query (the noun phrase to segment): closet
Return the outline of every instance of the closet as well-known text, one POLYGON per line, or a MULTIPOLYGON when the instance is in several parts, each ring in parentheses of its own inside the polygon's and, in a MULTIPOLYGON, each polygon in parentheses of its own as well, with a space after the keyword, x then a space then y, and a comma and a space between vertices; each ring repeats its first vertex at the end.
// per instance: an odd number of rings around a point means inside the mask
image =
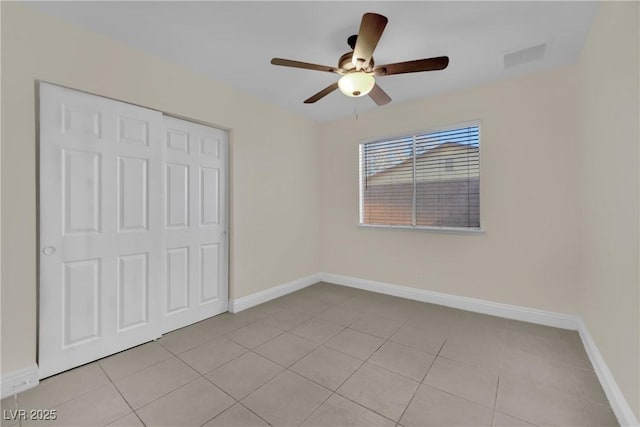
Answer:
POLYGON ((39 331, 38 358, 40 379, 157 338, 162 334, 226 311, 228 302, 228 135, 226 131, 167 116, 157 111, 41 82, 39 86, 39 331))

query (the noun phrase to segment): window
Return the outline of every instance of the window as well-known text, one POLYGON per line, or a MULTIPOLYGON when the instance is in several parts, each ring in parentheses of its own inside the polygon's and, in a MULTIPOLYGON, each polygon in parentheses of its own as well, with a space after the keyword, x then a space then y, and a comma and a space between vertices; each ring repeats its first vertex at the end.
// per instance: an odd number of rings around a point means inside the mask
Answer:
POLYGON ((447 228, 480 230, 480 188, 479 123, 458 126, 435 130, 420 134, 360 144, 360 225, 397 226, 416 228, 447 228))

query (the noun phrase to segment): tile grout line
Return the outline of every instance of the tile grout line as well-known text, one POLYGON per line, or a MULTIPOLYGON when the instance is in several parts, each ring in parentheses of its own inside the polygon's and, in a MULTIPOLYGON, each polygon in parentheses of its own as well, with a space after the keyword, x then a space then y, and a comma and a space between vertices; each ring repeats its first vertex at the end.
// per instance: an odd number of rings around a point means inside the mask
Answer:
MULTIPOLYGON (((263 355, 255 351, 256 348, 273 340, 285 333, 289 333, 297 337, 316 344, 318 343, 309 339, 295 334, 289 331, 285 331, 281 334, 253 348, 248 351, 277 365, 283 368, 283 370, 262 384, 258 386, 253 390, 245 395, 242 399, 237 401, 237 402, 271 426, 271 424, 265 420, 260 416, 242 403, 244 399, 258 390, 273 380, 285 371, 287 371, 300 376, 329 391, 330 392, 329 396, 325 399, 299 423, 301 424, 320 408, 335 392, 324 385, 297 372, 289 368, 291 366, 303 359, 324 345, 324 343, 320 344, 312 350, 293 362, 292 362, 290 366, 286 366, 263 355)), ((294 326, 292 329, 305 322, 315 318, 314 316, 294 326)), ((341 331, 332 336, 330 339, 346 328, 344 326, 341 331)))
POLYGON ((381 417, 394 423, 395 424, 399 423, 398 422, 387 416, 380 413, 375 410, 363 405, 363 404, 353 400, 350 398, 341 394, 336 391, 336 392, 332 393, 360 407, 381 417))
MULTIPOLYGON (((205 380, 221 391, 232 399, 234 403, 213 417, 205 421, 202 425, 206 424, 218 417, 227 411, 232 407, 238 404, 253 414, 268 425, 271 426, 269 422, 242 403, 241 400, 257 390, 277 376, 278 374, 256 388, 241 399, 237 399, 205 376, 208 375, 217 369, 227 365, 250 352, 259 356, 264 357, 254 352, 252 348, 248 348, 239 343, 227 338, 230 341, 242 347, 247 350, 241 354, 203 374, 197 371, 201 378, 205 380)), ((256 322, 251 322, 246 325, 242 326, 236 330, 237 330, 256 322)), ((271 338, 274 339, 283 334, 279 334, 278 336, 271 338)), ((228 332, 229 333, 235 332, 235 330, 228 332)), ((265 342, 271 341, 269 340, 265 342)))
POLYGON ((447 339, 445 338, 438 351, 438 352, 429 366, 421 381, 419 382, 418 386, 407 403, 397 421, 398 425, 404 416, 409 407, 423 384, 429 372, 433 366, 443 348, 446 343, 447 339))
MULTIPOLYGON (((105 385, 99 385, 91 388, 73 397, 53 405, 48 406, 46 409, 55 409, 70 402, 79 398, 104 386, 105 385)), ((44 379, 41 383, 51 378, 64 375, 77 369, 83 368, 95 363, 100 367, 99 363, 98 363, 100 359, 94 361, 88 362, 84 364, 53 375, 44 379)), ((30 390, 25 390, 25 391, 11 395, 16 397, 18 405, 20 405, 20 395, 25 392, 27 392, 30 390)), ((105 376, 109 381, 109 377, 105 375, 105 376)), ((4 398, 7 399, 9 396, 4 398)))
POLYGON ((505 323, 505 331, 503 341, 504 341, 501 349, 500 356, 500 361, 498 369, 497 381, 496 390, 493 408, 492 419, 492 425, 494 425, 496 416, 497 406, 497 401, 500 389, 500 379, 502 374, 505 358, 505 353, 507 345, 507 330, 509 329, 507 323, 505 323))
MULTIPOLYGON (((231 395, 206 376, 212 373, 212 372, 229 364, 250 352, 259 356, 263 357, 252 350, 270 341, 277 338, 287 332, 272 325, 271 326, 282 331, 281 333, 274 337, 252 348, 250 348, 227 337, 227 335, 233 333, 242 328, 257 322, 263 318, 259 318, 236 329, 229 331, 225 334, 220 335, 220 336, 241 347, 246 350, 242 353, 236 356, 224 363, 204 373, 197 372, 204 380, 208 382, 228 396, 234 401, 234 403, 212 418, 206 421, 203 425, 218 417, 236 404, 239 404, 261 419, 266 422, 263 418, 256 414, 240 402, 243 399, 273 379, 275 376, 256 388, 256 389, 249 393, 240 400, 231 395)), ((183 362, 193 369, 188 363, 183 362)), ((268 421, 267 424, 271 425, 268 421)))
MULTIPOLYGON (((192 367, 187 363, 175 356, 177 359, 195 373, 197 374, 197 377, 192 380, 185 383, 171 390, 144 404, 137 409, 133 410, 137 416, 137 411, 150 405, 160 399, 170 394, 191 384, 196 381, 203 376, 201 373, 192 367)), ((131 408, 131 406, 125 397, 125 401, 128 403, 131 408)), ((144 368, 137 372, 139 372, 148 368, 144 368)), ((114 383, 115 388, 117 388, 114 383)), ((203 379, 207 380, 206 378, 203 379)))
POLYGON ((440 392, 456 398, 462 400, 463 400, 474 405, 479 406, 488 410, 491 411, 492 407, 477 402, 465 397, 460 396, 450 391, 445 390, 428 384, 420 384, 430 388, 431 388, 440 392))
MULTIPOLYGON (((121 397, 123 400, 131 410, 131 411, 142 424, 143 426, 147 426, 144 422, 140 417, 135 410, 131 405, 112 380, 107 373, 100 363, 97 363, 99 367, 103 373, 110 383, 121 397)), ((118 419, 111 421, 112 422, 117 420, 118 419)))
MULTIPOLYGON (((274 376, 248 393, 239 400, 236 399, 218 386, 211 380, 205 377, 206 380, 210 382, 215 386, 219 388, 233 399, 239 404, 264 421, 271 426, 269 422, 242 403, 244 399, 258 390, 273 380, 283 372, 286 371, 299 375, 319 386, 326 389, 331 392, 330 394, 312 413, 324 403, 334 392, 325 386, 294 371, 285 366, 280 363, 260 354, 255 351, 256 348, 273 340, 284 334, 281 334, 253 348, 247 348, 247 351, 233 359, 213 369, 206 374, 207 375, 217 369, 232 362, 243 355, 250 352, 275 364, 284 369, 274 376)), ((320 344, 320 345, 291 364, 292 365, 306 357, 318 348, 324 344, 320 344)), ((315 345, 317 343, 307 339, 294 334, 292 334, 298 337, 314 343, 315 345)), ((208 422, 220 415, 219 413, 218 415, 206 422, 208 422)), ((282 333, 286 333, 290 331, 285 331, 282 333)))
POLYGON ((491 423, 492 427, 495 424, 497 400, 499 390, 500 386, 500 377, 498 376, 497 380, 495 396, 494 397, 494 401, 492 415, 492 419, 491 423))
POLYGON ((446 337, 438 351, 433 360, 430 364, 427 370, 427 371, 422 378, 420 382, 420 384, 424 384, 424 382, 428 374, 435 363, 438 357, 440 357, 439 355, 442 349, 446 343, 447 341, 446 337))
MULTIPOLYGON (((359 366, 336 387, 335 392, 333 389, 329 397, 311 413, 305 418, 301 424, 303 423, 325 403, 332 395, 337 395, 347 400, 388 420, 393 421, 393 420, 359 403, 354 401, 349 398, 338 393, 337 390, 345 384, 375 353, 389 341, 389 337, 387 337, 359 366)), ((368 313, 355 319, 348 325, 343 327, 343 329, 339 332, 320 345, 318 348, 323 347, 330 340, 347 329, 362 333, 376 338, 383 339, 383 337, 376 336, 360 330, 349 327, 356 322, 372 314, 368 313)), ((330 347, 324 347, 333 350, 356 359, 359 359, 352 355, 330 347)), ((407 322, 405 321, 397 328, 395 332, 407 322)))
MULTIPOLYGON (((353 371, 336 389, 335 393, 344 398, 355 404, 359 405, 368 410, 394 422, 398 424, 401 417, 397 420, 394 420, 378 412, 371 408, 365 406, 338 392, 341 387, 373 357, 387 342, 390 342, 390 339, 393 334, 388 337, 360 364, 360 366, 353 371)), ((394 333, 407 323, 408 318, 403 324, 394 331, 394 333)), ((374 335, 368 334, 372 336, 374 335)))
POLYGON ((268 426, 272 426, 272 424, 270 423, 265 419, 261 416, 255 412, 250 408, 244 404, 240 401, 237 403, 257 417, 265 422, 268 426))
POLYGON ((232 396, 203 375, 199 377, 202 378, 209 383, 219 390, 232 399, 233 403, 211 418, 208 419, 204 421, 201 425, 202 426, 224 413, 236 404, 240 402, 237 400, 232 396))
MULTIPOLYGON (((233 403, 210 419, 204 420, 206 421, 200 425, 206 424, 219 416, 224 413, 236 404, 238 404, 241 402, 232 396, 223 389, 205 376, 207 375, 217 368, 215 368, 203 374, 199 373, 201 372, 195 371, 201 376, 192 382, 196 381, 197 379, 202 378, 209 383, 226 395, 231 399, 232 399, 233 403)), ((225 365, 242 356, 248 352, 245 352, 241 354, 222 365, 220 367, 225 365)), ((178 387, 180 388, 184 386, 178 387)), ((183 385, 186 386, 187 384, 183 385)))
MULTIPOLYGON (((202 326, 206 322, 211 320, 220 315, 223 315, 229 312, 225 312, 201 320, 195 323, 184 326, 165 333, 158 338, 151 342, 156 342, 168 351, 176 356, 180 354, 193 349, 227 334, 256 321, 251 321, 246 324, 242 325, 237 328, 232 330, 225 333, 220 333, 216 328, 212 328, 212 332, 216 334, 213 338, 204 340, 204 341, 194 346, 177 353, 174 353, 173 351, 166 347, 161 342, 162 338, 173 333, 178 333, 183 332, 198 325, 202 326)), ((229 313, 230 316, 233 316, 233 313, 229 313)))
MULTIPOLYGON (((328 349, 333 350, 358 360, 362 360, 352 355, 330 347, 325 347, 325 344, 330 340, 345 330, 348 329, 368 335, 376 338, 383 339, 383 338, 365 332, 350 328, 349 326, 337 325, 342 327, 342 329, 322 343, 321 343, 313 350, 294 362, 289 366, 285 366, 273 361, 275 363, 281 366, 286 370, 302 377, 330 391, 330 395, 310 413, 306 416, 300 424, 304 423, 314 413, 332 396, 335 394, 382 417, 391 421, 393 420, 371 409, 364 406, 337 392, 338 389, 345 383, 389 340, 389 338, 387 338, 364 360, 362 362, 344 381, 337 386, 335 391, 322 384, 321 384, 310 378, 289 368, 308 356, 319 348, 324 347, 328 349)), ((291 332, 292 334, 304 339, 308 339, 291 332)), ((263 386, 263 384, 250 393, 251 394, 263 386)), ((318 318, 319 314, 307 320, 318 318)), ((315 341, 309 340, 310 341, 318 344, 315 341)), ((299 324, 305 323, 304 321, 299 324)))
MULTIPOLYGON (((246 346, 230 337, 228 336, 238 331, 243 328, 259 322, 260 320, 264 320, 264 318, 260 318, 255 320, 255 321, 241 327, 232 331, 230 331, 222 335, 225 338, 249 350, 252 348, 246 346)), ((266 325, 279 330, 280 332, 279 334, 262 342, 254 347, 254 348, 264 344, 288 332, 282 328, 272 325, 266 325)))
MULTIPOLYGON (((201 346, 217 339, 221 337, 223 337, 223 335, 221 335, 216 332, 217 336, 214 337, 210 339, 208 339, 192 347, 190 347, 181 351, 175 352, 168 348, 163 344, 160 341, 162 337, 156 341, 157 343, 174 356, 179 357, 179 355, 192 350, 201 346)), ((187 327, 184 328, 188 328, 188 325, 187 327)))
MULTIPOLYGON (((452 396, 466 401, 483 407, 489 409, 491 408, 477 402, 443 389, 437 387, 432 385, 426 384, 425 385, 424 381, 429 372, 426 373, 421 383, 421 384, 432 388, 452 396)), ((438 357, 441 357, 448 360, 456 361, 445 357, 440 355, 440 353, 444 347, 448 339, 445 339, 436 357, 432 363, 429 369, 430 370, 433 365, 438 357)), ((464 364, 468 366, 475 366, 468 364, 462 362, 457 362, 464 364)), ((495 413, 495 400, 494 402, 494 409, 491 414, 495 413)), ((496 397, 497 395, 497 387, 496 389, 496 397)), ((493 414, 491 418, 493 419, 493 414)), ((499 381, 499 375, 498 378, 499 381)))
POLYGON ((191 384, 199 379, 200 377, 199 373, 196 370, 196 372, 199 376, 190 381, 179 386, 146 403, 141 406, 135 410, 133 411, 135 412, 148 406, 160 399, 170 394, 191 384))
POLYGON ((317 412, 320 407, 329 400, 332 396, 336 394, 336 392, 332 390, 329 391, 331 391, 329 395, 320 403, 305 417, 303 419, 300 423, 296 424, 299 426, 301 425, 307 420, 316 412, 317 412))
POLYGON ((253 349, 258 347, 272 340, 277 338, 288 331, 283 331, 279 328, 276 328, 283 332, 279 334, 258 345, 253 348, 248 347, 226 336, 244 327, 257 322, 260 319, 249 323, 237 329, 227 332, 226 334, 220 335, 212 340, 207 341, 194 347, 177 354, 173 355, 199 374, 204 377, 209 374, 215 370, 220 368, 230 363, 249 352, 254 352, 253 349), (213 368, 203 373, 201 373, 193 367, 186 361, 179 356, 187 352, 199 347, 214 340, 219 338, 223 338, 236 345, 242 347, 245 351, 220 365, 213 368))
MULTIPOLYGON (((149 365, 134 371, 117 379, 112 381, 115 387, 115 382, 120 381, 126 378, 137 374, 146 369, 151 368, 169 360, 174 357, 182 361, 178 356, 170 352, 169 350, 165 349, 170 355, 170 356, 162 360, 153 363, 149 365)), ((99 362, 103 360, 113 356, 112 355, 95 361, 95 362, 99 364, 100 368, 104 371, 105 375, 111 380, 110 376, 99 362)), ((143 344, 146 345, 154 341, 143 344)), ((124 353, 126 350, 117 354, 124 353)))
MULTIPOLYGON (((108 384, 103 384, 91 388, 75 396, 57 404, 49 407, 46 409, 56 409, 62 406, 82 397, 103 387, 108 384)), ((100 358, 99 360, 92 361, 74 368, 59 373, 52 376, 62 375, 80 368, 86 367, 90 365, 95 363, 103 373, 103 374, 110 383, 111 380, 102 369, 102 368, 99 362, 100 358)), ((19 393, 15 395, 19 405, 19 393)), ((23 425, 19 419, 19 426, 21 427, 23 425)), ((118 392, 120 391, 116 388, 114 383, 114 386, 118 392)), ((128 403, 125 398, 125 402, 128 403)))

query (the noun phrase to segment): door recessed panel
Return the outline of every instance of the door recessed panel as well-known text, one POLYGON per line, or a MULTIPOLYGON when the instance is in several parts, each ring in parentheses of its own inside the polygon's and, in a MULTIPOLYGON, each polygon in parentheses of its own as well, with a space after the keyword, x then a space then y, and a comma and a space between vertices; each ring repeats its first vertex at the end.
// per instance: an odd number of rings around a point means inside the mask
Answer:
POLYGON ((126 157, 118 157, 118 231, 138 231, 147 230, 148 226, 148 161, 145 159, 126 157))
POLYGON ((166 224, 167 228, 174 228, 189 227, 189 165, 168 163, 167 162, 165 171, 166 179, 166 192, 165 196, 166 210, 166 224))
POLYGON ((181 247, 167 250, 167 257, 166 288, 167 292, 166 299, 166 311, 168 315, 188 308, 189 294, 189 247, 181 247))
POLYGON ((177 151, 181 151, 187 153, 189 152, 189 134, 183 131, 171 129, 168 129, 166 136, 167 148, 177 151))
POLYGON ((200 168, 200 202, 201 210, 200 214, 201 225, 213 225, 219 223, 219 208, 220 204, 219 173, 219 169, 207 168, 200 168))
POLYGON ((215 243, 216 244, 202 245, 200 248, 201 282, 200 303, 205 303, 218 298, 220 261, 219 244, 215 243))
POLYGON ((100 259, 95 259, 63 263, 63 306, 62 311, 63 347, 78 345, 99 338, 100 284, 100 259))
POLYGON ((139 325, 148 323, 148 253, 118 256, 118 329, 119 331, 139 325))
POLYGON ((148 145, 148 124, 146 121, 122 116, 118 116, 117 124, 118 130, 118 141, 124 143, 146 146, 148 145))
POLYGON ((200 138, 201 154, 208 156, 212 156, 218 158, 219 156, 219 148, 220 142, 217 138, 209 137, 204 137, 204 136, 200 138))
POLYGON ((62 166, 63 178, 63 184, 62 193, 63 201, 62 205, 63 209, 64 234, 100 233, 100 228, 101 211, 100 206, 101 195, 100 164, 101 158, 99 153, 68 150, 63 150, 62 166))
POLYGON ((87 108, 62 104, 62 133, 71 133, 84 136, 89 136, 99 138, 101 137, 101 116, 100 112, 87 108))

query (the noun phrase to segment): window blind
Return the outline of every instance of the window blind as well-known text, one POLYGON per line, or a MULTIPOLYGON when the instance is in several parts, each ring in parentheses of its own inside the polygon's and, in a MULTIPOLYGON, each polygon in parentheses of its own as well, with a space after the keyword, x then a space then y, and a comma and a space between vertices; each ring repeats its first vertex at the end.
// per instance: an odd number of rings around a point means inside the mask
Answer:
POLYGON ((425 227, 446 227, 480 229, 480 189, 479 125, 472 125, 368 143, 360 145, 361 196, 360 201, 361 223, 372 225, 391 225, 425 227))

